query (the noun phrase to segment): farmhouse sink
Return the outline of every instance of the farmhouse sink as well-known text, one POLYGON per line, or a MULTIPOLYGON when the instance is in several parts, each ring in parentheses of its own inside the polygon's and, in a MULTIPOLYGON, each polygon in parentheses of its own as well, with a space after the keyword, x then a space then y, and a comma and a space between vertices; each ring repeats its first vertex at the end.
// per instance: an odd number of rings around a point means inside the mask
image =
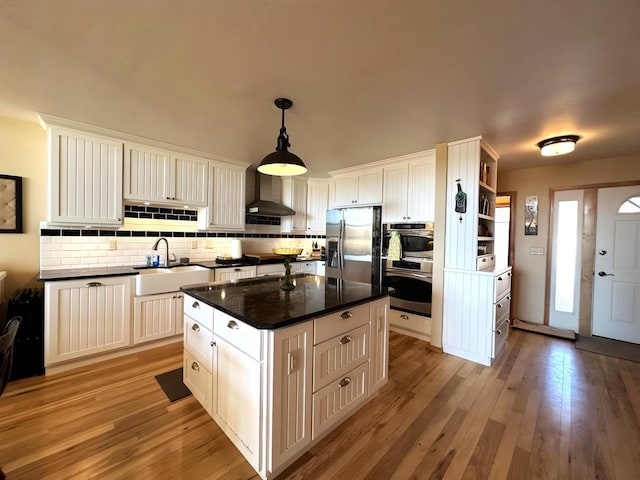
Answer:
POLYGON ((136 277, 136 296, 173 292, 178 291, 181 286, 190 284, 209 283, 210 277, 211 269, 197 265, 181 265, 167 268, 146 268, 138 269, 139 273, 136 277))

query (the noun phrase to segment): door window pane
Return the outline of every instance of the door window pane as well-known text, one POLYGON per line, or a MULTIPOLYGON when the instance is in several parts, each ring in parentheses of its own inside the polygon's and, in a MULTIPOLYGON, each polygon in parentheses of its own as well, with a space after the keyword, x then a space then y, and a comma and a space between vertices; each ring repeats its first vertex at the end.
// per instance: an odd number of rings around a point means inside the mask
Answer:
POLYGON ((636 213, 640 212, 640 197, 632 197, 627 200, 622 204, 618 210, 618 213, 636 213))
POLYGON ((578 225, 578 201, 558 201, 557 239, 556 252, 557 256, 554 309, 559 312, 574 313, 577 254, 577 242, 579 238, 578 225))

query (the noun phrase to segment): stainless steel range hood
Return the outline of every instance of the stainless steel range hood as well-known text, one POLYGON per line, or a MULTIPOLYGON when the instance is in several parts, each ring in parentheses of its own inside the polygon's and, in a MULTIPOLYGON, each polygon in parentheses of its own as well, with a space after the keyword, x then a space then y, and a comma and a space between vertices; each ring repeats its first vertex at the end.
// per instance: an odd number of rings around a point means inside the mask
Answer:
POLYGON ((256 171, 255 178, 255 200, 247 205, 247 215, 283 216, 296 215, 294 210, 280 203, 282 196, 282 182, 280 177, 262 174, 256 171))

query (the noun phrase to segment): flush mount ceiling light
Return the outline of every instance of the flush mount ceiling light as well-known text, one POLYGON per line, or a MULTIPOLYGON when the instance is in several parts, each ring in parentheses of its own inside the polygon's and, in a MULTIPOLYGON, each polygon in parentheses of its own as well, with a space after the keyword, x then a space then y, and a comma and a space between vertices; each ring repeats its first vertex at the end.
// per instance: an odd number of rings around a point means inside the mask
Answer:
POLYGON ((554 156, 566 154, 574 151, 576 143, 581 138, 576 135, 564 135, 546 139, 539 142, 537 145, 540 149, 542 156, 554 156))
POLYGON ((285 98, 277 98, 273 103, 282 110, 282 124, 277 141, 276 151, 266 156, 259 165, 257 170, 261 173, 269 175, 280 176, 293 176, 305 173, 308 170, 302 160, 296 155, 286 150, 290 147, 289 138, 285 126, 285 110, 290 108, 293 104, 292 100, 285 98))

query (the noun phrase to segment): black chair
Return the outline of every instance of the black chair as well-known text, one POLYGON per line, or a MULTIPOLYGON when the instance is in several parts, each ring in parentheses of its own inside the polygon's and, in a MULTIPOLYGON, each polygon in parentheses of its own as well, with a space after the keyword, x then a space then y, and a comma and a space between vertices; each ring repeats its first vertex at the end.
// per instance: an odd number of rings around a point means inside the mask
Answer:
MULTIPOLYGON (((0 396, 1 396, 9 380, 12 366, 14 341, 21 321, 22 321, 21 317, 17 316, 10 320, 5 326, 3 334, 0 337, 0 396)), ((0 480, 5 480, 5 475, 0 467, 0 480)))

